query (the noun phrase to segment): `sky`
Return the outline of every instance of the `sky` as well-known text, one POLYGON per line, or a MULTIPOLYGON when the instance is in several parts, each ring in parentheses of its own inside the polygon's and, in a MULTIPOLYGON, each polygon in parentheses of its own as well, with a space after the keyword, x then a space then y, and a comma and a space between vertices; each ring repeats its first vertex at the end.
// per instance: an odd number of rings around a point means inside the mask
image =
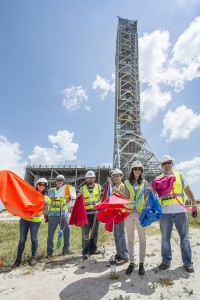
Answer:
POLYGON ((200 0, 171 0, 167 1, 153 0, 100 0, 76 0, 72 1, 62 0, 37 0, 33 1, 21 0, 0 0, 0 99, 1 107, 0 130, 0 170, 9 169, 23 177, 26 165, 54 165, 63 164, 92 166, 111 165, 113 158, 115 90, 115 53, 118 16, 131 20, 138 20, 139 54, 139 72, 141 96, 141 127, 143 135, 158 159, 167 153, 174 158, 175 168, 184 173, 196 197, 200 199, 200 78, 200 0))

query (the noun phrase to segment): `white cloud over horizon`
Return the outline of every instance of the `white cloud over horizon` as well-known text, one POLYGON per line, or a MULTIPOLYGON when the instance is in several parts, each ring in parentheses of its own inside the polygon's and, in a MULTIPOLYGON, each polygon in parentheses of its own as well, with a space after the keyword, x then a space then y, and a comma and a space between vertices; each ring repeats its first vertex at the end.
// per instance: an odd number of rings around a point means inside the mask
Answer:
POLYGON ((194 79, 200 76, 200 17, 196 17, 186 30, 180 35, 173 47, 171 47, 170 40, 170 35, 168 31, 163 31, 157 30, 149 34, 145 33, 142 37, 139 38, 140 64, 140 79, 144 86, 141 90, 141 109, 144 119, 151 121, 160 111, 165 109, 170 101, 173 99, 172 92, 176 92, 177 93, 184 89, 185 83, 194 79), (152 104, 153 102, 153 109, 152 110, 152 104))
POLYGON ((68 161, 76 160, 77 158, 76 153, 78 149, 79 145, 75 143, 73 143, 73 140, 74 134, 66 130, 62 130, 64 131, 58 131, 56 135, 49 135, 48 138, 49 142, 53 145, 49 148, 43 148, 39 146, 35 146, 33 150, 33 154, 29 155, 28 158, 29 158, 31 163, 34 164, 64 164, 68 161))
POLYGON ((170 142, 174 140, 181 139, 188 139, 191 132, 198 127, 200 127, 200 115, 199 115, 195 113, 190 109, 183 105, 178 107, 173 111, 169 110, 166 114, 163 120, 163 129, 161 133, 161 136, 167 138, 167 142, 170 142))
POLYGON ((88 99, 88 97, 85 89, 81 86, 75 87, 77 86, 72 86, 68 88, 67 88, 62 91, 62 93, 64 96, 63 103, 62 103, 65 108, 70 111, 76 110, 77 109, 81 107, 83 103, 84 104, 87 103, 88 99))
MULTIPOLYGON (((115 83, 110 83, 110 81, 105 79, 98 75, 96 75, 96 79, 95 80, 92 84, 92 87, 94 90, 99 89, 103 91, 100 95, 100 97, 103 101, 107 95, 109 91, 114 92, 115 90, 115 83)), ((112 75, 112 79, 114 79, 113 74, 112 75)))
POLYGON ((27 161, 23 159, 23 152, 20 148, 20 144, 16 142, 13 143, 9 141, 8 140, 5 136, 1 135, 0 138, 0 162, 1 170, 6 170, 4 169, 10 170, 14 172, 18 175, 23 178, 25 173, 25 168, 27 165, 27 161))
POLYGON ((176 169, 179 171, 183 172, 189 184, 194 184, 200 182, 200 157, 194 157, 192 160, 188 161, 184 161, 179 163, 175 165, 175 169, 176 169))

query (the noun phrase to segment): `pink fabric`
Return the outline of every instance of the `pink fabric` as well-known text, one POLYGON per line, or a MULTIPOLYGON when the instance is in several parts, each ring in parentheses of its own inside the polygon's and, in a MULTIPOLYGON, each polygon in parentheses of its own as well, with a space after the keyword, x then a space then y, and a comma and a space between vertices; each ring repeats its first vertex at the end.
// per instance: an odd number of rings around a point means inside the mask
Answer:
POLYGON ((164 177, 157 178, 152 181, 152 185, 153 189, 157 192, 158 196, 161 197, 168 194, 172 191, 173 185, 173 184, 176 180, 176 177, 174 176, 162 176, 164 177))

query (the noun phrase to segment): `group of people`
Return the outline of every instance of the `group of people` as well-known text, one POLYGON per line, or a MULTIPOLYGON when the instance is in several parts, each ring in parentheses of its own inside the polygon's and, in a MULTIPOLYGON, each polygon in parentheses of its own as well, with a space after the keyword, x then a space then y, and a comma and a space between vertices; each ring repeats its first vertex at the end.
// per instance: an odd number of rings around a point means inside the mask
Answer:
MULTIPOLYGON (((134 234, 136 226, 138 232, 139 242, 139 275, 145 275, 144 261, 145 263, 146 246, 145 227, 141 226, 139 219, 146 206, 146 200, 148 196, 148 190, 152 188, 143 177, 144 167, 139 160, 133 162, 128 179, 123 182, 123 172, 117 168, 113 170, 111 175, 112 189, 112 193, 121 195, 131 201, 127 204, 129 214, 125 220, 114 226, 114 237, 116 249, 116 253, 115 258, 117 262, 130 262, 124 274, 130 275, 135 268, 134 234)), ((188 220, 186 211, 184 194, 186 194, 192 205, 193 209, 197 209, 197 204, 193 194, 183 174, 173 170, 173 158, 168 155, 164 155, 161 160, 162 174, 157 178, 169 177, 173 176, 175 179, 173 183, 173 193, 170 191, 163 196, 159 196, 159 201, 162 207, 162 216, 160 220, 161 242, 161 254, 162 260, 159 266, 159 270, 164 270, 170 267, 172 259, 171 242, 171 235, 174 223, 179 235, 182 260, 185 270, 190 273, 194 272, 191 249, 188 232, 188 220)), ((55 188, 50 189, 47 195, 48 181, 44 178, 38 179, 36 183, 36 189, 45 196, 45 204, 48 221, 47 257, 52 257, 54 250, 54 246, 53 239, 58 224, 63 232, 64 239, 64 243, 62 251, 63 255, 71 253, 70 246, 70 234, 69 215, 67 207, 71 199, 70 190, 70 185, 65 185, 65 196, 60 196, 59 191, 65 183, 65 179, 63 175, 58 175, 55 179, 55 188)), ((88 171, 85 176, 85 181, 77 192, 77 199, 81 194, 83 195, 88 224, 81 227, 82 233, 82 258, 87 259, 92 255, 101 253, 97 245, 98 238, 99 222, 96 216, 97 212, 94 208, 97 203, 101 200, 103 193, 103 189, 101 185, 96 183, 96 177, 94 171, 88 171)), ((20 238, 18 248, 17 257, 13 267, 19 266, 21 262, 21 258, 23 253, 28 232, 30 227, 32 247, 32 256, 30 262, 31 267, 36 264, 38 244, 37 234, 41 223, 42 211, 39 215, 35 216, 30 220, 20 219, 20 238)))

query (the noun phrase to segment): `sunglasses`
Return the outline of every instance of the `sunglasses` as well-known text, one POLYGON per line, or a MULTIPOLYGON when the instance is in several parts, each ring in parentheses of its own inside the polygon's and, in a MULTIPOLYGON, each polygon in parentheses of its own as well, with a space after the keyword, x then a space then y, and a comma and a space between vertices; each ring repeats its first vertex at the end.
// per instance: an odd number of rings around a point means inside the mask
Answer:
POLYGON ((46 187, 48 185, 44 183, 38 183, 39 186, 43 186, 46 187))
POLYGON ((134 167, 133 170, 136 171, 142 171, 142 168, 138 167, 134 167))
POLYGON ((173 164, 171 163, 173 162, 170 161, 162 163, 162 166, 164 166, 168 164, 173 164))
POLYGON ((60 182, 64 180, 62 179, 57 179, 56 181, 60 182))

